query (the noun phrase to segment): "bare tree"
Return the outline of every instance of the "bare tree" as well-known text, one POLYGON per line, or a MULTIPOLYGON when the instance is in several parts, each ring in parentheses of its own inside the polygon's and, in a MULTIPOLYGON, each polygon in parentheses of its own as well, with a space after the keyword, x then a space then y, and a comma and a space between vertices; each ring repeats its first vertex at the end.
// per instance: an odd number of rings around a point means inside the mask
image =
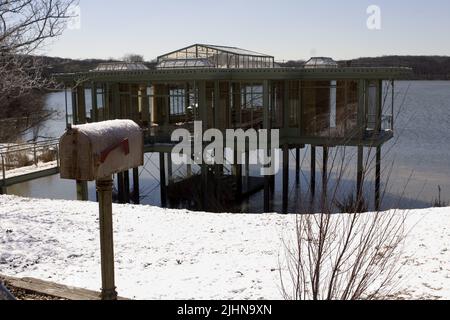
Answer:
MULTIPOLYGON (((33 92, 54 87, 54 83, 49 79, 44 78, 42 74, 43 64, 41 59, 32 55, 37 53, 48 41, 61 35, 65 28, 68 21, 72 17, 69 13, 71 6, 77 3, 77 0, 0 0, 0 118, 11 120, 27 117, 43 112, 43 105, 28 99, 35 97, 33 92)), ((19 127, 17 134, 24 129, 19 127)), ((34 120, 28 123, 34 125, 34 120)))
POLYGON ((145 62, 145 60, 143 56, 138 54, 126 54, 122 59, 123 61, 131 63, 141 63, 145 62))
MULTIPOLYGON (((333 169, 329 169, 336 174, 336 184, 327 193, 321 197, 318 209, 321 213, 315 213, 311 207, 301 208, 295 219, 294 235, 285 241, 285 257, 280 262, 280 274, 284 298, 288 300, 344 300, 375 299, 386 298, 394 292, 396 276, 400 267, 399 260, 402 254, 403 244, 406 234, 405 225, 406 213, 395 210, 384 212, 379 211, 367 213, 362 213, 360 203, 364 202, 362 193, 346 206, 349 211, 344 214, 334 214, 337 201, 340 197, 339 192, 344 177, 348 175, 347 164, 336 154, 345 154, 345 151, 337 151, 331 160, 333 169)), ((369 159, 363 168, 366 174, 372 171, 369 159)))
MULTIPOLYGON (((403 251, 403 244, 409 230, 405 229, 408 212, 398 210, 367 212, 367 205, 364 192, 367 178, 374 173, 377 159, 371 147, 363 162, 361 190, 355 191, 353 197, 343 194, 345 178, 355 173, 351 172, 352 162, 356 154, 344 146, 333 149, 330 153, 329 166, 325 172, 323 189, 317 205, 300 203, 299 214, 295 216, 294 234, 285 239, 285 254, 280 261, 280 273, 282 293, 287 300, 336 300, 385 299, 395 295, 398 271, 402 266, 400 262, 403 251), (335 214, 336 210, 341 210, 346 213, 335 214), (328 177, 333 177, 333 184, 328 177)), ((380 197, 381 204, 388 191, 389 179, 395 164, 392 161, 381 174, 385 181, 380 197)), ((384 153, 389 154, 396 143, 396 139, 384 153)), ((405 103, 406 92, 398 112, 399 114, 405 103)), ((387 107, 387 91, 383 103, 383 108, 387 107)), ((407 185, 403 188, 403 194, 399 196, 399 202, 403 198, 407 185)))

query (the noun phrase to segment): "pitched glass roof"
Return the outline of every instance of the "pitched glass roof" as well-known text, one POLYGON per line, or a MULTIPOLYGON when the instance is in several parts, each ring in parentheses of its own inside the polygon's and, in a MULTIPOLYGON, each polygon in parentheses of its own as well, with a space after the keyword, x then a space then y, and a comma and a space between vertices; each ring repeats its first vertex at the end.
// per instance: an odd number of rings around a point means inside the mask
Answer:
POLYGON ((235 54, 240 55, 244 55, 260 57, 272 57, 269 55, 260 53, 248 50, 235 47, 220 46, 214 45, 200 45, 202 46, 214 49, 221 51, 235 54))
POLYGON ((110 63, 102 63, 97 66, 98 67, 91 71, 95 72, 114 71, 126 71, 145 70, 149 70, 144 64, 140 63, 117 62, 112 62, 110 63))
POLYGON ((214 64, 207 59, 174 59, 172 60, 163 60, 158 64, 157 68, 162 68, 160 69, 169 68, 214 68, 215 66, 214 64))
POLYGON ((338 67, 338 63, 331 58, 327 57, 314 57, 305 63, 304 68, 310 69, 315 68, 336 68, 338 67))
POLYGON ((264 54, 248 50, 235 47, 201 44, 196 44, 177 50, 158 57, 157 69, 170 68, 230 68, 243 69, 266 68, 275 68, 274 57, 264 54))

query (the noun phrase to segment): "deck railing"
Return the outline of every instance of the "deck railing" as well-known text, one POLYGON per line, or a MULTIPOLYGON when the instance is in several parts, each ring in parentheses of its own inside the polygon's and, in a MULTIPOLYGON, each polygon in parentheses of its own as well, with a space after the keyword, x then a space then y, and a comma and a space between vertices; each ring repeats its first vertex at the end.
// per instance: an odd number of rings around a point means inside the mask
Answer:
POLYGON ((27 167, 35 166, 38 167, 40 163, 45 163, 56 162, 56 166, 59 167, 59 139, 49 139, 51 140, 36 141, 36 142, 17 144, 5 144, 0 147, 0 151, 1 169, 3 181, 5 181, 9 171, 27 167))

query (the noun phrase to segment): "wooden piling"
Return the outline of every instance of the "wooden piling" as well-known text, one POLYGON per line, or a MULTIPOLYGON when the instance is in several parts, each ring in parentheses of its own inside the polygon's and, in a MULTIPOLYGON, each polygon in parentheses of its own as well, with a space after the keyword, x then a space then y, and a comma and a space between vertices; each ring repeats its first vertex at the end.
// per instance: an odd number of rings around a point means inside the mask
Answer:
POLYGON ((242 155, 241 153, 240 155, 235 147, 234 154, 234 165, 233 163, 236 186, 236 200, 240 201, 242 194, 242 164, 239 164, 240 160, 242 160, 238 158, 243 156, 242 155))
POLYGON ((310 187, 311 195, 313 196, 315 195, 316 179, 316 148, 315 146, 311 146, 311 172, 310 187))
POLYGON ((328 161, 329 151, 328 147, 324 146, 323 149, 323 156, 322 175, 322 191, 323 201, 326 201, 327 196, 328 182, 328 161))
POLYGON ((249 189, 250 171, 250 152, 249 147, 247 142, 245 157, 245 183, 247 190, 249 189))
POLYGON ((127 170, 123 172, 124 178, 124 202, 126 203, 130 203, 130 181, 129 170, 127 170))
POLYGON ((363 169, 363 164, 364 150, 363 146, 358 146, 357 159, 357 184, 356 188, 357 190, 357 203, 361 203, 363 192, 363 174, 364 176, 363 169))
POLYGON ((160 183, 161 203, 161 207, 166 209, 167 205, 167 190, 165 170, 165 154, 161 152, 159 154, 160 174, 160 183))
POLYGON ((147 92, 147 85, 143 85, 139 86, 139 107, 141 112, 141 116, 142 126, 145 128, 149 128, 151 124, 151 114, 150 109, 149 98, 147 92))
MULTIPOLYGON (((263 81, 263 125, 264 129, 268 130, 268 135, 270 138, 270 84, 268 80, 263 81)), ((264 177, 264 212, 270 212, 270 190, 271 176, 266 174, 264 177)), ((271 150, 270 141, 269 142, 268 149, 270 149, 265 151, 271 150)))
POLYGON ((282 212, 287 215, 288 211, 289 189, 289 149, 288 145, 284 145, 283 148, 283 178, 282 185, 283 183, 282 194, 282 212))
POLYGON ((296 165, 296 185, 299 186, 300 184, 300 169, 301 171, 300 164, 300 159, 301 155, 300 152, 300 148, 297 147, 296 150, 296 159, 295 157, 296 165))
POLYGON ((173 168, 172 155, 173 154, 169 153, 167 155, 167 164, 168 180, 169 186, 173 181, 173 168))
POLYGON ((125 189, 124 184, 125 184, 123 172, 119 172, 118 174, 117 172, 117 181, 118 197, 118 201, 120 204, 124 204, 125 202, 125 197, 124 192, 125 194, 125 189))
POLYGON ((376 173, 375 180, 375 210, 378 212, 380 210, 381 200, 380 188, 381 182, 381 146, 378 146, 376 152, 376 173))
POLYGON ((76 185, 77 199, 79 201, 88 201, 88 183, 85 181, 76 181, 76 185))
POLYGON ((202 205, 202 209, 206 211, 208 210, 209 203, 208 194, 209 196, 208 187, 208 165, 204 163, 201 166, 201 195, 202 199, 201 200, 202 205))
POLYGON ((98 104, 97 95, 97 84, 94 82, 92 82, 91 85, 91 99, 92 109, 91 120, 97 122, 99 122, 98 104))
POLYGON ((133 200, 134 204, 140 204, 140 193, 139 174, 139 168, 133 168, 133 200))
POLYGON ((76 95, 77 99, 77 119, 76 124, 85 124, 87 119, 86 118, 86 107, 85 94, 85 90, 83 85, 81 85, 77 87, 76 95))

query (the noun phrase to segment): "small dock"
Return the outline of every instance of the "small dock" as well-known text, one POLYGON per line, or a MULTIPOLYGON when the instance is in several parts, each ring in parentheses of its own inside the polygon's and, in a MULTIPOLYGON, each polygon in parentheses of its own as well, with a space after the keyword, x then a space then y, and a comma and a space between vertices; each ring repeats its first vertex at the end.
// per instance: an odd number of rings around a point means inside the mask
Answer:
POLYGON ((45 177, 59 173, 59 140, 55 139, 21 144, 4 144, 0 146, 0 194, 7 194, 7 187, 45 177))
MULTIPOLYGON (((24 292, 25 294, 31 294, 52 297, 57 300, 89 301, 92 300, 101 300, 101 296, 100 292, 79 288, 64 285, 33 278, 19 278, 0 275, 0 281, 5 281, 6 286, 24 292)), ((119 296, 118 300, 129 300, 119 296)))

